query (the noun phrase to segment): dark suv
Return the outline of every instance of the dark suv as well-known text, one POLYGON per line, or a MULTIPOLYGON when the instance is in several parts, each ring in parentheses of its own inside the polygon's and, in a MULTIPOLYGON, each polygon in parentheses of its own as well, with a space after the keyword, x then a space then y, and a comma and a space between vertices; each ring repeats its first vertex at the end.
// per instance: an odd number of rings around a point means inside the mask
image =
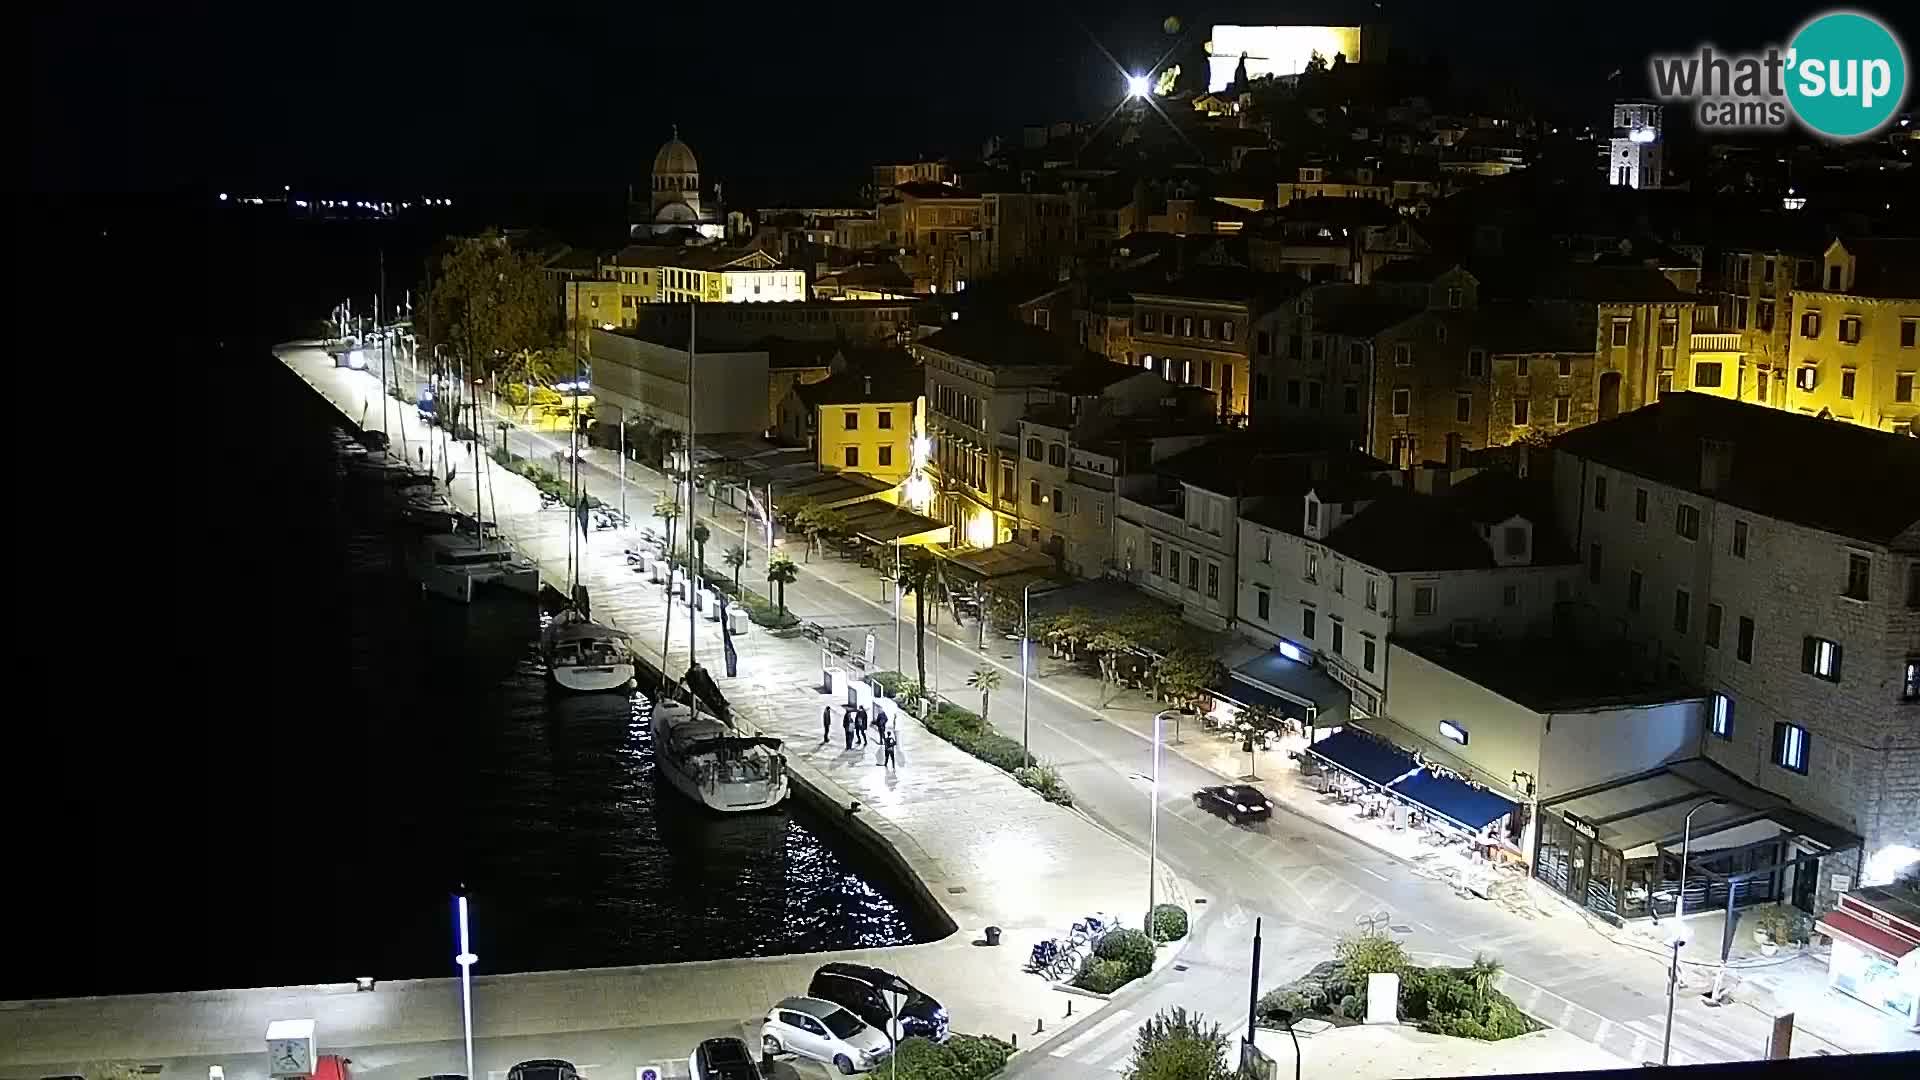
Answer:
POLYGON ((762 1080, 762 1073, 757 1060, 742 1039, 731 1037, 706 1039, 697 1046, 689 1061, 692 1080, 762 1080))
POLYGON ((898 976, 879 968, 842 962, 830 962, 818 968, 808 988, 808 996, 833 1002, 842 1006, 882 1032, 889 1032, 889 1010, 882 990, 891 989, 907 994, 900 1013, 901 1038, 922 1037, 937 1042, 947 1041, 949 1030, 947 1010, 937 1001, 898 976))
POLYGON ((507 1080, 581 1080, 576 1068, 571 1062, 561 1059, 534 1059, 517 1063, 508 1071, 507 1080))

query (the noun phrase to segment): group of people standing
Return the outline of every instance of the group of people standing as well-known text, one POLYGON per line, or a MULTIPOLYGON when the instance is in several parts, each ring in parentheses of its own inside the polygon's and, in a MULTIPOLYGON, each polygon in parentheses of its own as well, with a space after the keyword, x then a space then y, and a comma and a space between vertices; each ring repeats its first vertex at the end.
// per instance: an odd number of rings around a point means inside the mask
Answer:
MULTIPOLYGON (((869 743, 868 729, 871 725, 882 751, 882 759, 876 763, 891 767, 896 766, 897 733, 889 728, 888 718, 884 711, 876 709, 870 714, 866 707, 851 704, 843 707, 842 722, 847 750, 867 747, 869 743)), ((831 741, 834 706, 828 705, 822 708, 823 746, 831 741)))

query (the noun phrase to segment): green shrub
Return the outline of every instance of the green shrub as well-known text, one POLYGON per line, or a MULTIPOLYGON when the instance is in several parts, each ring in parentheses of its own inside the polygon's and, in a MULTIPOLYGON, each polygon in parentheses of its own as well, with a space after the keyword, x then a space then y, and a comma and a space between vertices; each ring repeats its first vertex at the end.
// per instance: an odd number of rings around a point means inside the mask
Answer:
POLYGON ((1143 931, 1123 928, 1108 933, 1101 938, 1093 952, 1099 959, 1119 961, 1127 964, 1134 977, 1144 976, 1151 971, 1155 958, 1155 946, 1143 931))
POLYGON ((1056 768, 1050 765, 1037 764, 1030 767, 1017 768, 1012 772, 1019 783, 1038 792, 1046 801, 1060 805, 1069 806, 1073 804, 1072 794, 1060 777, 1056 768))
POLYGON ((1348 1019, 1362 1019, 1364 1015, 1364 1006, 1354 994, 1348 993, 1341 998, 1336 1008, 1337 1014, 1348 1019))
POLYGON ((1073 982, 1074 986, 1097 993, 1110 994, 1136 977, 1127 963, 1118 960, 1096 959, 1084 966, 1073 982))
POLYGON ((1367 976, 1376 973, 1401 973, 1409 964, 1403 948, 1397 940, 1381 934, 1363 933, 1345 936, 1336 943, 1335 952, 1343 978, 1350 982, 1364 982, 1367 976))
POLYGON ((1187 914, 1179 905, 1164 903, 1155 906, 1150 915, 1150 924, 1154 937, 1160 941, 1172 941, 1184 938, 1189 931, 1189 922, 1187 914))
POLYGON ((1012 1052, 1011 1045, 993 1038, 955 1033, 946 1044, 940 1044, 918 1037, 902 1040, 896 1049, 892 1068, 902 1080, 984 1080, 1003 1069, 1012 1052))
POLYGON ((1262 1021, 1277 1023, 1281 1012, 1285 1012, 1295 1017, 1304 1016, 1307 1011, 1307 1001, 1293 986, 1284 986, 1270 991, 1260 997, 1256 1005, 1256 1014, 1262 1021))
POLYGON ((898 688, 903 682, 907 681, 907 677, 899 671, 889 670, 870 673, 869 677, 875 684, 879 686, 884 696, 893 697, 897 695, 898 688))

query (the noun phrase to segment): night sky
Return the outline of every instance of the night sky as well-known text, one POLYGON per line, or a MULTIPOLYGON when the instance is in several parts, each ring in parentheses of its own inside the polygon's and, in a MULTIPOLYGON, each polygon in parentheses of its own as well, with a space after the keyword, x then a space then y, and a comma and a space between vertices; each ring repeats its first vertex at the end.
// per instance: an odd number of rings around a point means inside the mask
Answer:
POLYGON ((1201 41, 1212 22, 1393 22, 1395 46, 1446 54, 1457 79, 1493 85, 1512 79, 1550 107, 1599 106, 1614 68, 1642 81, 1646 52, 1714 42, 1727 47, 1780 39, 1824 5, 1763 0, 1748 4, 1623 0, 1607 3, 1166 3, 975 0, 895 5, 511 3, 154 4, 104 0, 89 4, 42 5, 35 16, 32 64, 33 185, 42 191, 351 186, 461 190, 610 190, 643 178, 654 151, 677 122, 711 179, 729 179, 746 190, 801 174, 855 183, 870 161, 919 153, 977 154, 982 136, 1028 123, 1090 115, 1109 105, 1121 82, 1092 42, 1096 39, 1129 65, 1146 65, 1167 46, 1161 20, 1178 13, 1201 41))

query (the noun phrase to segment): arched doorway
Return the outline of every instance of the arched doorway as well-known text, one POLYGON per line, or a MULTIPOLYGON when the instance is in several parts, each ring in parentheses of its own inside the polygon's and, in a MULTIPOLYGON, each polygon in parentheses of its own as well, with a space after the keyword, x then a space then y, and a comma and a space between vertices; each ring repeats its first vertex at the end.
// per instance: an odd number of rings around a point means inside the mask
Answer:
POLYGON ((1619 414, 1622 378, 1619 372, 1610 371, 1602 373, 1599 383, 1598 417, 1603 421, 1614 418, 1619 414))

